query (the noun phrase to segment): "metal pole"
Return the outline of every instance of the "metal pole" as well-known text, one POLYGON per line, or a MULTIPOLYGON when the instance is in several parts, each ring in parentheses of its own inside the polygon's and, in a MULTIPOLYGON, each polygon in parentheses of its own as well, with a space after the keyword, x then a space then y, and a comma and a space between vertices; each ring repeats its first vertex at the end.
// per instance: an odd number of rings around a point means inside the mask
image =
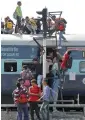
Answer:
POLYGON ((43 46, 44 50, 43 61, 43 78, 46 78, 46 44, 47 30, 48 30, 47 27, 47 8, 43 9, 43 46))
POLYGON ((55 35, 56 43, 56 49, 58 49, 57 46, 58 48, 57 43, 57 31, 55 31, 55 35))
POLYGON ((43 42, 44 53, 43 56, 43 78, 46 78, 46 39, 44 37, 43 42))
POLYGON ((77 99, 77 104, 79 104, 79 94, 78 92, 77 99))

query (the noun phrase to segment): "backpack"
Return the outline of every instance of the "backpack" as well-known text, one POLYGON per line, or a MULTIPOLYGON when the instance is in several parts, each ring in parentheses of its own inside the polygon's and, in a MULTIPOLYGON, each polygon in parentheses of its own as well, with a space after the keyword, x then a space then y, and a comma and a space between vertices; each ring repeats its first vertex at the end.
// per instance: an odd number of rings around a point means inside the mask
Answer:
POLYGON ((66 68, 71 69, 72 65, 72 59, 73 61, 72 57, 69 57, 69 58, 66 63, 66 68))
POLYGON ((13 18, 16 19, 17 19, 17 15, 16 10, 13 14, 13 18))
POLYGON ((51 102, 58 101, 56 100, 57 98, 57 92, 55 92, 51 87, 50 90, 49 101, 51 102))
POLYGON ((60 24, 58 27, 59 31, 61 31, 65 30, 65 28, 64 24, 60 24))

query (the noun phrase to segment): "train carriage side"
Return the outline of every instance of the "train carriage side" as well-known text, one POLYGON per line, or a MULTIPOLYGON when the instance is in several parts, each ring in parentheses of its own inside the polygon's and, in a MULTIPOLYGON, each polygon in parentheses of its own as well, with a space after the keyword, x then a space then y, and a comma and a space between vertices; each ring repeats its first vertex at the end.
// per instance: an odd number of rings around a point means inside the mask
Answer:
POLYGON ((12 95, 11 95, 14 89, 15 89, 16 83, 17 78, 20 77, 20 73, 22 69, 22 65, 24 64, 28 64, 31 67, 33 65, 32 60, 33 58, 38 57, 38 55, 39 49, 37 45, 30 45, 30 41, 32 41, 32 38, 27 38, 25 39, 24 37, 24 40, 20 38, 14 37, 10 38, 12 37, 6 37, 5 39, 5 36, 3 40, 2 38, 1 47, 1 87, 2 99, 2 103, 6 104, 7 103, 11 103, 9 104, 13 103, 13 100, 11 99, 12 95), (7 98, 7 102, 6 100, 7 98))
MULTIPOLYGON (((35 57, 39 57, 39 48, 33 40, 32 40, 33 38, 28 36, 18 37, 11 35, 7 35, 3 37, 2 36, 1 47, 2 47, 1 52, 2 55, 1 60, 1 79, 2 87, 1 85, 2 95, 7 95, 6 98, 7 98, 9 94, 10 96, 15 87, 16 79, 19 77, 21 69, 22 69, 22 64, 28 64, 31 68, 32 64, 32 59, 35 57)), ((72 68, 67 71, 66 74, 65 81, 63 85, 64 89, 63 90, 63 95, 65 99, 73 99, 74 96, 78 97, 77 96, 79 93, 80 97, 84 97, 85 99, 85 36, 75 35, 67 35, 66 37, 68 41, 69 42, 62 42, 62 49, 58 51, 63 55, 64 53, 67 49, 71 49, 72 52, 73 62, 72 68), (72 98, 69 97, 73 96, 72 97, 72 98)), ((56 43, 55 39, 47 39, 46 42, 47 50, 50 46, 51 48, 56 47, 56 43)), ((5 105, 7 103, 5 97, 2 97, 5 101, 2 100, 5 105)), ((40 39, 39 43, 42 45, 42 41, 40 39)), ((10 101, 10 105, 13 101, 7 100, 10 101)))

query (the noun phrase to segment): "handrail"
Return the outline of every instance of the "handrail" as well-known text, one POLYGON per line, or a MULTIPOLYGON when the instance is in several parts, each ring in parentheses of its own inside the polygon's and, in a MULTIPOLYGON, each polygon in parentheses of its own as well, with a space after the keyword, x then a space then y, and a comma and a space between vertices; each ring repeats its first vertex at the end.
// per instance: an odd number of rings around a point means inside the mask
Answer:
MULTIPOLYGON (((53 107, 62 108, 83 108, 83 113, 85 117, 85 104, 49 104, 49 107, 53 107)), ((6 108, 6 111, 9 111, 9 108, 14 108, 18 107, 13 104, 1 104, 1 109, 6 108)), ((41 104, 38 105, 41 106, 41 104)), ((28 106, 29 108, 29 103, 28 106)))
POLYGON ((60 102, 67 103, 65 102, 69 103, 73 103, 74 105, 74 100, 57 100, 57 102, 60 102))
MULTIPOLYGON (((52 106, 63 108, 64 107, 65 108, 69 107, 67 108, 73 108, 71 107, 78 108, 84 108, 85 106, 85 104, 54 104, 56 105, 52 104, 49 104, 49 106, 50 106, 54 107, 52 106)), ((6 108, 10 107, 8 108, 12 107, 16 107, 15 104, 1 104, 1 108, 5 108, 8 107, 6 108)), ((40 103, 39 106, 41 105, 40 103)), ((28 104, 29 106, 29 103, 28 104)))

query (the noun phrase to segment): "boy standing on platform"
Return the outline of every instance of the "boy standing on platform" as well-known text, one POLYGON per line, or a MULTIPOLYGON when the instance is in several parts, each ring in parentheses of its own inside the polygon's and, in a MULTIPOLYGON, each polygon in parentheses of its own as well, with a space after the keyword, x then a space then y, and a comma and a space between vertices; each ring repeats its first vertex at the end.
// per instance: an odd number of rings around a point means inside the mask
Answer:
POLYGON ((40 87, 38 87, 37 83, 36 85, 36 80, 35 79, 31 80, 31 85, 33 86, 29 87, 29 101, 28 99, 30 106, 30 108, 31 120, 34 120, 34 110, 35 110, 38 120, 41 120, 39 113, 38 102, 39 97, 41 93, 40 87))

